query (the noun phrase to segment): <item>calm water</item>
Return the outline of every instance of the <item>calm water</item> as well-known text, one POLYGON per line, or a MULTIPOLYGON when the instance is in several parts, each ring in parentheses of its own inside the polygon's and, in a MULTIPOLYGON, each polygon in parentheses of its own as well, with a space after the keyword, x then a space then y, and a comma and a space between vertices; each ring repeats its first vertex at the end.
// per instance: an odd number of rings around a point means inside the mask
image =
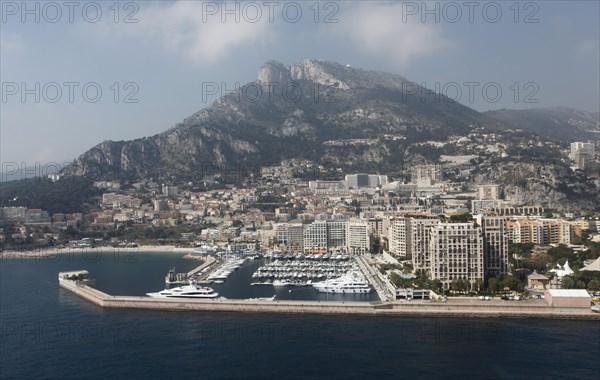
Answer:
MULTIPOLYGON (((0 263, 0 313, 1 335, 0 378, 96 379, 108 377, 133 379, 200 378, 234 379, 239 378, 346 378, 367 379, 371 378, 528 379, 598 379, 600 371, 600 322, 505 319, 501 320, 319 316, 105 310, 90 304, 57 286, 57 272, 85 268, 97 279, 97 287, 109 293, 135 295, 164 288, 165 270, 174 265, 178 271, 187 271, 198 263, 169 254, 151 253, 129 257, 105 253, 98 257, 68 256, 53 260, 5 260, 0 263)), ((273 295, 273 287, 251 287, 249 297, 273 295)), ((228 280, 246 282, 244 271, 251 273, 252 267, 241 268, 239 276, 228 280)), ((285 289, 277 296, 303 297, 285 289)), ((219 291, 233 299, 233 290, 224 287, 219 291)))

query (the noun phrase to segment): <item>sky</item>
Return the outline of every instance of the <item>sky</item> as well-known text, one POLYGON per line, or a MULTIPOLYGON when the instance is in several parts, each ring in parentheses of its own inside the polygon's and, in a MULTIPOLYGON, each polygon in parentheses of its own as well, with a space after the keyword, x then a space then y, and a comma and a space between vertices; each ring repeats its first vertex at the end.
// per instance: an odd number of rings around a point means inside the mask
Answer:
POLYGON ((306 59, 323 59, 362 68, 393 72, 428 88, 443 93, 478 111, 503 108, 516 109, 563 106, 594 112, 600 111, 600 1, 526 1, 520 2, 412 1, 307 1, 287 2, 271 1, 229 2, 203 1, 39 2, 1 1, 0 70, 2 89, 0 108, 0 158, 3 172, 9 167, 69 162, 103 140, 128 140, 160 133, 213 102, 219 94, 257 79, 259 67, 269 59, 291 64, 306 59))

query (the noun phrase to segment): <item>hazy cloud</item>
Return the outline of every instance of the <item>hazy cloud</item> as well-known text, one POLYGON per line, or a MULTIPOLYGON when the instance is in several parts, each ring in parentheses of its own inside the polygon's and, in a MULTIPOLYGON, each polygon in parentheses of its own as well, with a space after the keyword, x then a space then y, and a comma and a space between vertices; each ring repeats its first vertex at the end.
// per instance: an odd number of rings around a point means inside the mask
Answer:
POLYGON ((139 17, 141 23, 131 30, 157 40, 169 50, 178 54, 195 63, 214 63, 225 58, 240 47, 256 44, 267 39, 271 36, 267 19, 261 17, 256 23, 248 22, 242 18, 237 23, 233 16, 228 16, 224 23, 219 14, 212 15, 204 9, 203 2, 182 1, 165 5, 153 5, 141 10, 139 17))
POLYGON ((345 8, 340 15, 340 24, 329 24, 324 30, 336 36, 349 40, 360 53, 387 60, 403 68, 416 59, 429 56, 442 49, 453 45, 442 35, 439 25, 435 25, 416 22, 403 22, 401 4, 377 3, 360 3, 345 8))

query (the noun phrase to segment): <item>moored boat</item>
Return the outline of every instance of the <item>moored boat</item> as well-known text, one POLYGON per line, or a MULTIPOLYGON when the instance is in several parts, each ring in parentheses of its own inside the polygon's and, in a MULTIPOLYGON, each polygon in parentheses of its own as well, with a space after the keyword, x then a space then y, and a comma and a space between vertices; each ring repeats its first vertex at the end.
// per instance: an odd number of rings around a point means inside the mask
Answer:
POLYGON ((192 280, 188 285, 183 286, 170 289, 164 289, 163 291, 152 293, 147 293, 148 297, 159 298, 207 298, 211 299, 219 296, 219 294, 209 287, 198 286, 196 282, 192 280))

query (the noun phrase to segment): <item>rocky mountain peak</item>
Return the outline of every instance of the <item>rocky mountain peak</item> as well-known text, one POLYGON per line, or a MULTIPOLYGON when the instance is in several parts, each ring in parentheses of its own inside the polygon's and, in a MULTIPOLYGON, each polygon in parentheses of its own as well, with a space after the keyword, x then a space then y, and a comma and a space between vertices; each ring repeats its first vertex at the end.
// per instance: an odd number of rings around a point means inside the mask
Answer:
POLYGON ((289 68, 280 62, 276 61, 268 61, 260 67, 258 77, 258 81, 262 83, 278 83, 289 82, 291 79, 289 68))
POLYGON ((347 90, 355 88, 372 88, 379 87, 400 88, 409 81, 398 75, 379 71, 367 70, 355 68, 347 64, 346 65, 335 62, 319 60, 304 60, 287 66, 277 61, 269 61, 262 65, 259 71, 258 82, 265 84, 270 83, 286 84, 292 81, 309 81, 320 84, 324 86, 333 86, 343 90, 347 90))

